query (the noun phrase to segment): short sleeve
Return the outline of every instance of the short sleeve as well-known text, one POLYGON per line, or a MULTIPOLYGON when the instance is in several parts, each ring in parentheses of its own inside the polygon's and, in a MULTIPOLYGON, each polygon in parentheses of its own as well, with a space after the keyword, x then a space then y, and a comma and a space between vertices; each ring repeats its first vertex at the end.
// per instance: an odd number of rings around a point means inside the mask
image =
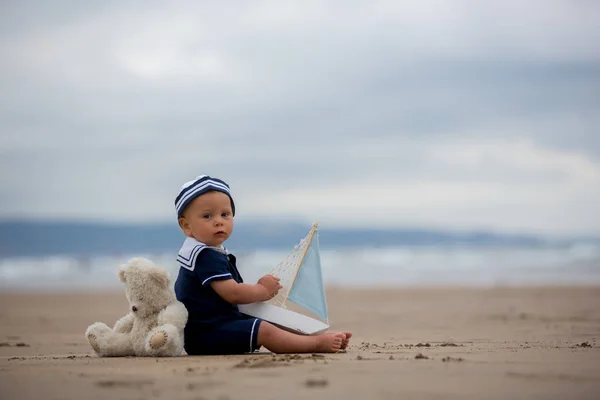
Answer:
POLYGON ((230 271, 229 266, 228 259, 226 255, 209 248, 205 248, 197 255, 194 271, 195 274, 203 286, 209 285, 212 281, 234 279, 230 271))

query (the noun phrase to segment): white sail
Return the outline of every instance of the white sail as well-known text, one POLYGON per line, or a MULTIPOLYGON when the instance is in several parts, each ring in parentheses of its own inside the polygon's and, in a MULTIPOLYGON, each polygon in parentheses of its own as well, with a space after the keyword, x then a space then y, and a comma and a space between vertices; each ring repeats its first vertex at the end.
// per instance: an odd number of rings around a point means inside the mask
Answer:
POLYGON ((323 283, 319 250, 318 235, 315 228, 314 234, 310 237, 304 257, 297 271, 296 276, 288 295, 288 300, 303 307, 317 315, 324 320, 328 320, 328 313, 324 287, 323 283))
POLYGON ((317 228, 319 224, 315 223, 307 236, 298 243, 285 259, 281 262, 269 273, 280 278, 283 287, 275 298, 268 302, 253 303, 239 306, 240 311, 245 314, 263 319, 290 330, 305 334, 315 334, 325 332, 329 327, 327 306, 322 276, 317 228), (293 303, 323 319, 326 323, 288 309, 289 303, 293 303))

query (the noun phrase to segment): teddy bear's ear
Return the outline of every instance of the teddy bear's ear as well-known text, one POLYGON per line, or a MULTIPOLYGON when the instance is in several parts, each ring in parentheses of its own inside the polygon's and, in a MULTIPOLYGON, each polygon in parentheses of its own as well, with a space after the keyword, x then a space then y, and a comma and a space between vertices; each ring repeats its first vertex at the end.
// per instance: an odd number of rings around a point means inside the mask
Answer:
POLYGON ((149 272, 149 277, 158 284, 161 288, 165 288, 168 287, 169 282, 169 278, 168 274, 164 270, 157 268, 151 268, 149 272))
POLYGON ((124 283, 126 282, 126 279, 125 268, 122 267, 124 266, 121 266, 118 271, 118 276, 120 281, 124 283))
POLYGON ((149 263, 149 261, 143 258, 136 257, 128 260, 126 263, 119 266, 118 275, 121 282, 125 283, 126 281, 126 271, 130 269, 130 268, 134 269, 138 267, 140 265, 144 265, 145 263, 149 263))

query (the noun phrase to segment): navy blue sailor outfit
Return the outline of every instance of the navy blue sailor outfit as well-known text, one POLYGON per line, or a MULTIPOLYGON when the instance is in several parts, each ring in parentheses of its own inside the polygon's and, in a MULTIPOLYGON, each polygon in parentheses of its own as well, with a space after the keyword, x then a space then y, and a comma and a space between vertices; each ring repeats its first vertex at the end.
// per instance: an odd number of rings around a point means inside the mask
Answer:
POLYGON ((208 246, 188 236, 179 252, 177 259, 180 267, 177 279, 175 283, 175 290, 177 299, 184 304, 188 312, 188 319, 184 332, 184 345, 186 352, 190 355, 229 354, 240 354, 252 352, 258 349, 257 340, 258 330, 261 320, 240 313, 237 305, 225 301, 211 286, 211 281, 233 279, 239 283, 244 283, 237 269, 235 256, 228 253, 226 249, 208 246))

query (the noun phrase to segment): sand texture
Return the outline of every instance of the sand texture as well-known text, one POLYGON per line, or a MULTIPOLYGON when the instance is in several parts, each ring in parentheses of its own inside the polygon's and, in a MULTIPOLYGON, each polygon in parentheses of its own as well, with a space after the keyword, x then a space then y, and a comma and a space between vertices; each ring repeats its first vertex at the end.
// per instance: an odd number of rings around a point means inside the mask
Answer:
POLYGON ((483 289, 431 288, 364 290, 329 289, 327 293, 333 329, 353 330, 354 336, 347 352, 334 354, 273 355, 267 352, 250 355, 166 358, 100 358, 94 355, 84 336, 86 327, 97 320, 112 324, 127 311, 127 304, 123 292, 82 294, 0 294, 0 399, 7 399, 294 399, 494 399, 600 399, 600 288, 499 288, 483 289))

